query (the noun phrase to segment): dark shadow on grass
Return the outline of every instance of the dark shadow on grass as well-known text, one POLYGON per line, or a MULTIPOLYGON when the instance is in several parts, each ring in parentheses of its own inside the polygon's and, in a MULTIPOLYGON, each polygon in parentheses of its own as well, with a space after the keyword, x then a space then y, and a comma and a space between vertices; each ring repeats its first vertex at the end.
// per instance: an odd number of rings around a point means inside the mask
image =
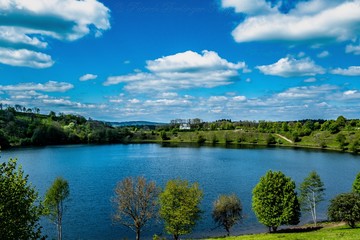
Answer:
POLYGON ((294 228, 282 229, 277 231, 276 233, 295 233, 310 232, 319 230, 323 228, 322 226, 318 226, 316 227, 308 227, 294 228))

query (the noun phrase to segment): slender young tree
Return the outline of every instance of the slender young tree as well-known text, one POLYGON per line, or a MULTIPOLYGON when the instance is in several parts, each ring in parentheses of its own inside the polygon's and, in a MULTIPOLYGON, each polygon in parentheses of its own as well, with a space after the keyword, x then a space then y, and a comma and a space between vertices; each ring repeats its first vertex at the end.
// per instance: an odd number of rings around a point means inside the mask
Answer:
POLYGON ((171 180, 168 181, 164 190, 160 195, 159 202, 160 200, 160 216, 164 219, 165 223, 165 228, 168 233, 173 235, 174 240, 178 240, 181 235, 187 234, 191 232, 195 226, 201 215, 200 204, 203 197, 203 193, 198 184, 189 185, 188 181, 180 180, 171 180))
POLYGON ((319 175, 314 171, 312 171, 304 180, 301 184, 300 187, 300 195, 299 199, 301 204, 301 207, 303 210, 311 213, 314 224, 317 225, 317 212, 316 210, 319 203, 324 200, 324 196, 325 192, 324 184, 321 180, 319 175))
POLYGON ((360 194, 360 172, 357 174, 352 186, 352 192, 354 192, 358 194, 360 194))
POLYGON ((68 200, 70 193, 69 185, 67 181, 61 177, 57 177, 51 186, 47 191, 45 195, 44 205, 45 207, 45 212, 46 214, 53 223, 57 226, 58 240, 62 240, 62 225, 63 215, 65 208, 64 204, 66 200, 68 200))
POLYGON ((263 224, 268 227, 270 232, 276 232, 278 227, 281 225, 295 225, 299 223, 299 219, 301 214, 300 210, 300 206, 295 189, 296 188, 295 183, 291 178, 287 177, 281 172, 272 172, 270 169, 265 176, 261 177, 260 181, 253 190, 252 207, 259 221, 263 224))
POLYGON ((240 199, 234 194, 230 195, 220 195, 218 198, 213 204, 212 218, 218 225, 223 227, 227 232, 227 236, 230 236, 230 229, 242 219, 242 207, 240 199))
POLYGON ((115 191, 115 195, 112 200, 116 207, 116 212, 113 217, 114 221, 118 222, 134 231, 136 234, 136 240, 140 240, 140 235, 143 228, 149 221, 157 216, 158 205, 157 201, 160 190, 153 181, 149 182, 143 177, 134 178, 128 177, 118 183, 115 191))

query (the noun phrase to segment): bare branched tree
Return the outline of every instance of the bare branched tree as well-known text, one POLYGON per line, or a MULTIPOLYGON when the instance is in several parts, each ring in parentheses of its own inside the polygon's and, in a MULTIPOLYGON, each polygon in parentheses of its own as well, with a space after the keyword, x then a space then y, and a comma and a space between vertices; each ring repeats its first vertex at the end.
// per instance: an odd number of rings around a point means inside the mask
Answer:
POLYGON ((133 177, 128 177, 118 183, 115 191, 115 195, 112 200, 116 207, 116 212, 113 217, 114 221, 119 223, 129 228, 136 233, 136 240, 140 240, 140 235, 143 228, 149 221, 157 216, 158 209, 157 200, 160 190, 153 181, 149 182, 148 183, 144 177, 131 178, 133 177))

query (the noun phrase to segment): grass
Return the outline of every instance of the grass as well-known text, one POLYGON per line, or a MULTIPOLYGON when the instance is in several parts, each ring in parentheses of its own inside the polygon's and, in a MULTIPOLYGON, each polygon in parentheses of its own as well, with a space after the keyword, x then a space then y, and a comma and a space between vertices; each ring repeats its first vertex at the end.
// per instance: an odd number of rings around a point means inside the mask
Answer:
POLYGON ((353 229, 344 224, 327 224, 319 230, 312 230, 312 228, 301 228, 295 229, 290 232, 284 233, 278 232, 280 233, 271 233, 273 234, 267 233, 260 234, 244 235, 235 237, 217 238, 212 238, 212 240, 218 239, 233 240, 276 240, 280 239, 291 240, 333 240, 331 239, 338 240, 356 240, 360 239, 360 227, 353 229))

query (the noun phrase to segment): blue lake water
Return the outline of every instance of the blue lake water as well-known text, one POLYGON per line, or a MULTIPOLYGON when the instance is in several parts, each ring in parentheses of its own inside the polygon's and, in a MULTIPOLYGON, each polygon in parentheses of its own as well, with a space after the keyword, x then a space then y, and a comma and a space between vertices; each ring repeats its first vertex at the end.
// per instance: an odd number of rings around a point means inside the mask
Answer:
MULTIPOLYGON (((196 237, 221 236, 226 233, 220 228, 216 228, 211 218, 212 202, 221 194, 236 193, 241 199, 246 217, 241 223, 232 229, 232 234, 240 234, 252 232, 264 232, 268 229, 257 222, 256 218, 251 209, 251 194, 252 190, 262 176, 269 170, 280 170, 293 179, 298 186, 309 173, 313 170, 317 171, 326 186, 326 200, 320 204, 318 215, 320 219, 326 219, 326 210, 329 199, 340 193, 350 191, 352 183, 360 169, 360 156, 343 153, 293 149, 289 148, 250 148, 193 146, 195 145, 167 146, 157 144, 131 144, 127 145, 85 145, 55 146, 40 148, 32 148, 14 149, 1 152, 1 161, 16 157, 33 184, 42 197, 55 178, 60 175, 69 181, 71 194, 63 220, 64 239, 134 239, 134 233, 119 225, 113 224, 111 218, 113 211, 111 200, 117 182, 128 176, 143 176, 150 180, 154 180, 162 188, 169 179, 180 178, 199 183, 204 192, 204 198, 202 204, 203 216, 192 235, 184 236, 189 238, 196 237)), ((143 239, 151 239, 154 234, 164 235, 162 223, 154 223, 143 232, 143 239)), ((52 239, 56 237, 55 226, 49 223, 48 219, 43 219, 44 232, 52 239)), ((303 213, 302 223, 310 221, 312 216, 303 213)))

